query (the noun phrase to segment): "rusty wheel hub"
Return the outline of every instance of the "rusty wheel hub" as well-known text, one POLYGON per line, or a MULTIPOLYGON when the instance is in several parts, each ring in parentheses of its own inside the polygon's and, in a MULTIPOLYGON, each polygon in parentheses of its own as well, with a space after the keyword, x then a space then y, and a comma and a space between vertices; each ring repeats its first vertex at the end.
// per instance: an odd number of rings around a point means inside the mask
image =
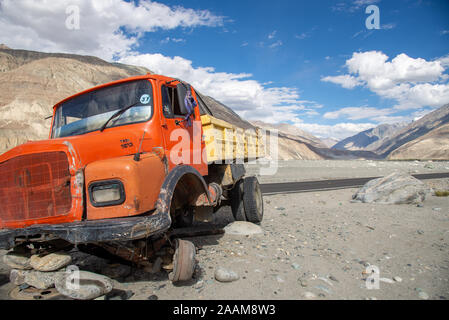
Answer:
POLYGON ((169 279, 174 283, 182 281, 186 281, 191 280, 195 269, 196 261, 195 259, 196 255, 195 245, 192 242, 178 239, 177 238, 175 244, 176 248, 175 253, 173 259, 173 272, 169 274, 169 279))

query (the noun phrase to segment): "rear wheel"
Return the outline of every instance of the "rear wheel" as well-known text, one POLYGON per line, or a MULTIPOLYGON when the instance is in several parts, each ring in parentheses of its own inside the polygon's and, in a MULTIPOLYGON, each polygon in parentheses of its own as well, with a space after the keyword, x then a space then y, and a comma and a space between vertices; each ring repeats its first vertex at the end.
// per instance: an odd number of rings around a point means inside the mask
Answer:
POLYGON ((245 214, 248 221, 254 223, 261 223, 263 219, 263 210, 264 212, 263 204, 263 200, 259 182, 256 177, 246 177, 243 182, 243 202, 245 214))
POLYGON ((236 183, 234 187, 231 191, 231 207, 234 218, 237 221, 247 221, 243 202, 243 180, 241 180, 236 183))

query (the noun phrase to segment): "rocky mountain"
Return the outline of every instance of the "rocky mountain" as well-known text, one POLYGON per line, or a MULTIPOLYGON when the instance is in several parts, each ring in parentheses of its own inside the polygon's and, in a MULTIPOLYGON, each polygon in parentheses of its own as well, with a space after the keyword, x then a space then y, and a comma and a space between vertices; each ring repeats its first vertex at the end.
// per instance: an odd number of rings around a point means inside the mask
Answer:
POLYGON ((372 151, 384 157, 395 158, 404 157, 410 159, 431 159, 434 155, 441 159, 449 159, 449 144, 443 144, 448 138, 446 125, 449 124, 449 104, 448 104, 430 113, 418 120, 411 123, 388 138, 378 147, 372 151))
POLYGON ((320 140, 329 148, 331 148, 336 145, 339 141, 339 140, 332 138, 325 138, 320 140))
POLYGON ((391 153, 388 157, 389 160, 410 160, 414 159, 427 160, 449 160, 449 123, 446 123, 422 136, 405 144, 393 151, 391 153))
POLYGON ((343 160, 356 159, 380 159, 380 157, 373 152, 365 151, 337 150, 330 148, 318 138, 309 133, 302 130, 293 125, 285 124, 268 124, 261 121, 253 121, 252 124, 265 130, 278 130, 279 140, 279 160, 309 160, 332 159, 339 159, 343 160))
POLYGON ((382 143, 396 132, 407 125, 404 123, 399 123, 395 124, 383 124, 376 127, 359 133, 351 137, 349 137, 335 144, 332 148, 338 150, 348 150, 355 151, 359 150, 370 151, 376 150, 382 143))

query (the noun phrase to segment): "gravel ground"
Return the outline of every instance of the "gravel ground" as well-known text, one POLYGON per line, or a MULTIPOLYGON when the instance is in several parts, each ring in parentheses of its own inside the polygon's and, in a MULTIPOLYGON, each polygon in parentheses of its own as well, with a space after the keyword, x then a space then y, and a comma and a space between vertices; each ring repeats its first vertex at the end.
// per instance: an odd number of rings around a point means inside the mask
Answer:
MULTIPOLYGON (((131 299, 210 299, 362 299, 449 299, 449 197, 429 196, 422 207, 411 205, 381 205, 354 203, 350 201, 357 189, 268 196, 264 197, 265 217, 262 224, 263 234, 248 237, 227 235, 211 236, 189 239, 197 245, 199 269, 192 281, 183 285, 172 285, 165 272, 154 275, 135 270, 130 277, 115 282, 115 288, 132 291, 134 295, 131 299), (367 290, 363 273, 369 265, 379 268, 381 281, 378 289, 367 290), (214 279, 214 272, 219 266, 239 273, 240 279, 231 283, 220 283, 214 279)), ((355 177, 363 172, 357 168, 342 176, 351 164, 328 162, 330 170, 321 170, 319 177, 355 177)), ((8 282, 8 268, 0 262, 0 298, 7 299, 12 286, 8 282)), ((222 208, 216 217, 216 223, 226 224, 233 221, 229 208, 222 208)), ((430 187, 449 190, 449 179, 426 181, 430 187)), ((306 169, 310 162, 293 167, 306 169)), ((419 170, 426 170, 423 163, 418 163, 419 170)), ((440 168, 434 167, 433 172, 445 172, 440 168)), ((403 161, 400 170, 408 169, 403 161)), ((432 163, 445 167, 448 163, 432 163)), ((414 168, 416 163, 409 163, 409 168, 414 168)), ((317 173, 321 168, 313 166, 317 173)), ((389 169, 395 170, 394 162, 389 169)), ((311 168, 304 171, 310 174, 311 168)))
POLYGON ((378 177, 387 175, 397 171, 414 174, 449 172, 449 161, 381 161, 359 160, 342 161, 330 160, 324 160, 306 161, 280 161, 275 175, 261 175, 260 168, 269 168, 268 164, 257 165, 253 164, 246 165, 248 174, 253 175, 257 175, 261 183, 277 183, 286 182, 305 181, 326 180, 344 178, 378 177))

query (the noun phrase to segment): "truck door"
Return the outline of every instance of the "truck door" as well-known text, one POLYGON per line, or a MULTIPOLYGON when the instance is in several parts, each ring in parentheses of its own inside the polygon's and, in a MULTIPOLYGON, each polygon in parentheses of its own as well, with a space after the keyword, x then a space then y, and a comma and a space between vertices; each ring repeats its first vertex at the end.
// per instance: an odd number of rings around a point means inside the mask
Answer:
POLYGON ((191 166, 198 170, 202 175, 207 175, 207 164, 203 163, 201 155, 205 145, 202 139, 202 129, 199 108, 195 107, 193 115, 191 117, 191 126, 186 119, 188 112, 184 105, 184 101, 186 90, 191 90, 190 86, 182 84, 176 85, 162 83, 161 87, 162 115, 164 118, 162 122, 162 127, 165 144, 166 153, 169 163, 169 170, 173 169, 177 165, 183 164, 191 166))

